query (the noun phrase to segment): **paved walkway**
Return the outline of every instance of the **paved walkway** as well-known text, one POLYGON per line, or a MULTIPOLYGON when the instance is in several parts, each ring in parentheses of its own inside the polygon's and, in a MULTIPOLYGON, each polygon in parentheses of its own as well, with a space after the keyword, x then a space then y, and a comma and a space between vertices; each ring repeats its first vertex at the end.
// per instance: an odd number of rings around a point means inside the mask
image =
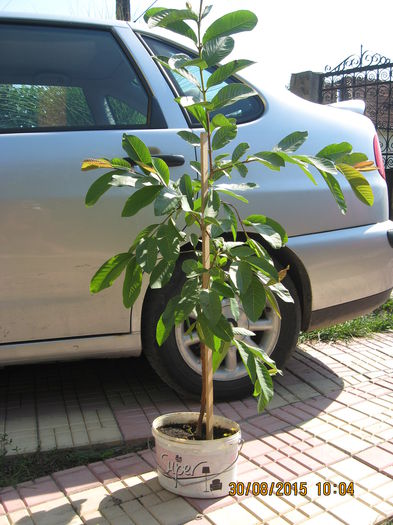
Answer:
MULTIPOLYGON (((310 525, 332 525, 340 523, 355 525, 380 523, 393 515, 393 332, 345 344, 302 345, 291 360, 285 375, 276 382, 276 394, 267 411, 258 417, 254 399, 216 404, 216 411, 239 422, 245 439, 239 462, 239 481, 245 484, 279 482, 306 483, 307 495, 229 496, 219 500, 201 500, 177 497, 162 489, 157 482, 152 454, 146 451, 71 469, 0 491, 0 525, 60 525, 64 524, 113 525, 185 524, 248 525, 263 523, 282 525, 306 523, 310 525), (318 495, 317 482, 334 484, 354 482, 354 495, 318 495)), ((171 411, 197 409, 196 403, 180 398, 155 377, 142 360, 111 361, 5 369, 0 374, 0 432, 6 432, 12 440, 9 452, 45 449, 94 444, 145 441, 150 434, 150 422, 159 414, 171 411)))

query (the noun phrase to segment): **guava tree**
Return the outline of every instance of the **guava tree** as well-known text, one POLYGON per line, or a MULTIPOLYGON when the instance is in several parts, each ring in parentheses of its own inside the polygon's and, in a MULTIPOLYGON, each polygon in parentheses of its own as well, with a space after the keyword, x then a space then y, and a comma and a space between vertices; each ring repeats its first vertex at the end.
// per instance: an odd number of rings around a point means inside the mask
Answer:
POLYGON ((237 326, 222 314, 222 301, 229 301, 232 320, 238 320, 240 304, 250 320, 255 322, 260 318, 267 301, 280 316, 276 295, 285 301, 293 300, 282 283, 287 269, 278 271, 263 243, 279 250, 288 241, 284 227, 262 213, 241 216, 235 204, 237 200, 247 204, 246 195, 256 184, 240 181, 240 177, 246 179, 249 164, 257 163, 277 172, 289 164, 298 168, 316 185, 313 172, 318 172, 327 185, 341 210, 345 213, 346 205, 336 174, 341 173, 348 181, 356 195, 365 205, 373 205, 373 196, 370 186, 362 172, 373 169, 373 163, 360 153, 352 153, 352 146, 346 142, 328 145, 315 155, 297 154, 298 150, 307 139, 307 131, 294 131, 269 151, 263 149, 250 155, 248 143, 235 143, 237 135, 236 119, 226 117, 221 109, 243 99, 257 95, 255 91, 243 82, 230 82, 217 91, 217 86, 251 64, 250 60, 231 60, 222 65, 234 48, 233 34, 252 30, 258 22, 254 12, 246 10, 231 12, 217 19, 201 32, 212 7, 200 0, 197 12, 189 2, 183 9, 152 8, 146 12, 145 19, 151 27, 161 27, 187 38, 195 49, 194 53, 154 57, 158 64, 192 83, 200 95, 175 98, 177 102, 200 123, 200 131, 180 131, 179 135, 193 147, 200 148, 200 160, 190 163, 191 172, 174 181, 167 165, 162 159, 153 157, 144 143, 136 135, 123 135, 122 145, 131 162, 120 159, 88 159, 83 162, 82 170, 101 168, 110 170, 90 186, 85 203, 92 206, 111 186, 127 186, 133 189, 123 208, 122 217, 131 217, 147 206, 151 207, 153 222, 139 232, 128 250, 113 256, 103 264, 91 280, 90 291, 95 293, 107 288, 124 272, 123 303, 129 309, 140 294, 143 274, 148 274, 150 288, 162 288, 169 282, 181 254, 187 252, 188 256, 182 263, 185 281, 180 294, 170 299, 156 326, 156 340, 161 346, 176 325, 188 322, 188 333, 197 332, 200 342, 202 366, 202 386, 201 407, 197 433, 201 435, 203 419, 206 413, 206 439, 212 438, 213 390, 213 375, 231 347, 236 346, 253 385, 259 412, 266 407, 273 395, 272 376, 279 372, 273 360, 260 348, 252 344, 253 331, 237 326), (204 73, 207 69, 212 72, 207 81, 204 73))

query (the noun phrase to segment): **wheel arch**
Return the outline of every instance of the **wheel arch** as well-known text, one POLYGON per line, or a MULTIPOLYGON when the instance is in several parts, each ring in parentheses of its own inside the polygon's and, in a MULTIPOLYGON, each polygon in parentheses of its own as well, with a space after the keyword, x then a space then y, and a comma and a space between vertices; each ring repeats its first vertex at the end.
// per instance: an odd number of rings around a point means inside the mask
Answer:
MULTIPOLYGON (((282 267, 290 266, 289 273, 298 293, 301 309, 301 330, 306 331, 309 327, 311 316, 312 293, 310 280, 307 272, 302 262, 299 258, 290 248, 286 246, 278 250, 274 249, 262 238, 253 232, 249 232, 249 235, 257 240, 264 246, 272 258, 276 259, 282 267)), ((144 304, 147 296, 149 277, 144 275, 141 293, 133 308, 131 313, 130 326, 131 333, 140 333, 141 329, 143 310, 144 304)), ((181 249, 182 253, 192 248, 189 244, 184 244, 181 249)), ((243 232, 238 232, 238 238, 244 241, 245 237, 243 232)), ((231 234, 224 234, 228 239, 232 238, 231 234)))

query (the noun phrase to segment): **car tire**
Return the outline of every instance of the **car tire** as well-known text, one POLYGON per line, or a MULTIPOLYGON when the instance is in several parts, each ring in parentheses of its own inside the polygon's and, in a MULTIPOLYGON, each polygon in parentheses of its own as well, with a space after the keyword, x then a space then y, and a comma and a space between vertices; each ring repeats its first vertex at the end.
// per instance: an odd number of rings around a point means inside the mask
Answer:
MULTIPOLYGON (((185 355, 179 330, 184 332, 183 327, 174 328, 165 342, 160 348, 156 341, 156 325, 169 300, 175 295, 179 294, 185 279, 184 274, 178 264, 171 280, 164 288, 157 290, 148 289, 145 297, 142 315, 142 337, 143 351, 149 362, 160 378, 180 394, 185 395, 200 396, 201 388, 201 382, 200 363, 198 366, 198 351, 194 349, 185 355)), ((301 310, 297 290, 288 274, 282 282, 289 291, 294 301, 289 303, 277 298, 281 316, 281 322, 273 309, 267 306, 262 317, 276 318, 272 325, 276 333, 269 335, 271 348, 268 352, 275 361, 278 367, 282 368, 296 346, 299 334, 301 321, 301 310)), ((229 374, 224 370, 220 379, 216 379, 220 372, 215 374, 214 385, 214 394, 216 399, 223 400, 238 399, 252 394, 252 385, 239 356, 237 356, 238 368, 237 374, 229 374)), ((258 337, 265 338, 265 331, 254 338, 254 344, 262 344, 258 337)))

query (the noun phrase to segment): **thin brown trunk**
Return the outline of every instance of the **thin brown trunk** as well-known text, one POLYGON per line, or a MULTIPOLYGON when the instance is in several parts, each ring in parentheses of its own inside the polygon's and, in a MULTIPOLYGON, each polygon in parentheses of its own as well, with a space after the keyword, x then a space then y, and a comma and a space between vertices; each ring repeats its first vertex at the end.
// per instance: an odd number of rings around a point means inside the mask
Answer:
MULTIPOLYGON (((212 352, 205 344, 201 343, 202 379, 202 388, 201 413, 202 415, 202 407, 206 413, 206 439, 213 439, 213 383, 212 360, 212 352)), ((206 270, 210 270, 210 249, 209 226, 204 223, 204 213, 207 201, 208 193, 208 134, 204 132, 200 135, 201 145, 201 174, 202 220, 202 262, 203 266, 206 270)), ((207 290, 210 285, 210 275, 208 271, 202 274, 202 287, 207 290)))

